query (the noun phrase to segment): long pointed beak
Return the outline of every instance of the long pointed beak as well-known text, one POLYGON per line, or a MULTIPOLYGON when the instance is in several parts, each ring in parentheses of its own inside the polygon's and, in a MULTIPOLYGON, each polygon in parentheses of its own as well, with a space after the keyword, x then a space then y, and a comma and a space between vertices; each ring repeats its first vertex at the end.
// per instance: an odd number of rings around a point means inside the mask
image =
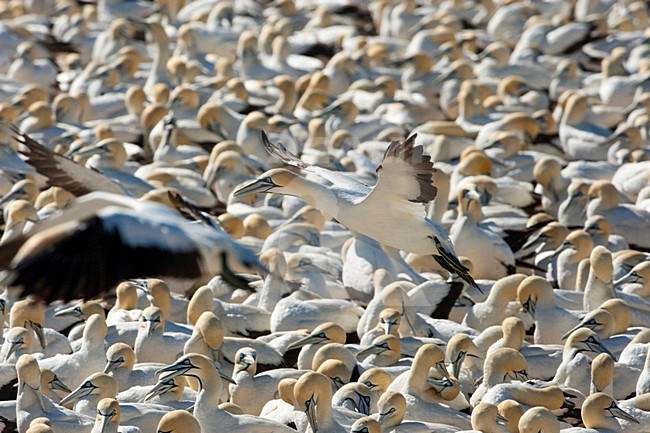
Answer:
POLYGON ((91 156, 97 154, 99 154, 103 152, 103 150, 100 146, 94 145, 90 146, 84 147, 72 153, 72 155, 77 156, 91 156))
POLYGON ((362 350, 358 351, 356 355, 357 357, 366 355, 379 354, 387 350, 379 346, 372 345, 364 348, 362 350))
POLYGON ((301 348, 306 345, 311 344, 318 343, 326 340, 318 336, 310 335, 308 336, 303 338, 299 340, 294 342, 287 346, 287 351, 290 350, 301 348))
POLYGON ((84 319, 84 316, 79 306, 75 305, 76 306, 69 307, 58 311, 53 315, 56 317, 74 317, 82 319, 84 319))
POLYGON ((159 322, 158 322, 151 320, 147 320, 146 323, 146 327, 147 335, 150 336, 153 334, 156 329, 159 322))
POLYGON ((562 340, 566 340, 572 333, 579 329, 583 327, 583 325, 584 324, 580 323, 568 331, 562 336, 562 340))
POLYGON ((39 387, 38 389, 34 389, 34 391, 36 395, 40 406, 43 411, 46 411, 45 406, 43 398, 43 395, 39 387))
POLYGON ((38 323, 32 322, 30 321, 29 323, 36 334, 38 338, 39 342, 42 347, 42 348, 46 348, 47 343, 46 340, 44 333, 43 326, 38 323))
POLYGON ((1 198, 0 199, 0 205, 1 205, 14 199, 14 198, 18 198, 20 195, 17 191, 13 191, 9 193, 1 198))
POLYGON ((183 375, 193 368, 195 367, 190 364, 188 365, 183 362, 181 363, 175 363, 156 371, 157 376, 162 373, 171 373, 165 376, 167 379, 183 375))
POLYGON ((229 376, 227 375, 222 371, 218 368, 217 368, 220 378, 228 383, 236 385, 237 384, 235 380, 234 380, 229 376))
POLYGON ((640 424, 639 420, 638 420, 633 416, 626 412, 621 409, 621 408, 617 406, 609 409, 610 412, 614 417, 626 420, 633 423, 640 424))
POLYGON ((145 396, 143 400, 145 402, 149 400, 154 397, 161 395, 167 392, 177 385, 167 376, 166 378, 156 383, 149 391, 145 396))
POLYGON ((49 382, 52 388, 53 389, 62 391, 68 393, 68 394, 72 392, 58 377, 56 374, 53 379, 49 382))
POLYGON ((308 401, 310 403, 309 404, 305 412, 308 419, 308 422, 311 428, 313 433, 317 433, 318 429, 317 427, 316 410, 316 403, 312 396, 312 398, 308 401))
POLYGON ((104 433, 107 429, 113 418, 114 418, 114 414, 109 415, 101 414, 102 419, 101 424, 101 428, 100 433, 104 433))
POLYGON ((264 179, 258 179, 236 190, 233 194, 234 196, 238 196, 253 193, 264 193, 268 192, 277 186, 273 182, 269 182, 266 178, 264 179))
POLYGON ((366 396, 359 394, 360 400, 359 407, 359 412, 365 415, 370 415, 370 407, 369 403, 370 401, 368 396, 366 396))
POLYGON ((62 399, 58 404, 62 406, 68 403, 72 403, 88 395, 92 392, 94 388, 90 387, 83 388, 79 387, 69 394, 62 399))
POLYGON ((13 354, 21 347, 23 343, 19 341, 15 341, 17 342, 10 342, 10 346, 8 351, 6 355, 5 356, 3 361, 5 361, 10 358, 12 354, 13 354))
POLYGON ((612 284, 615 286, 619 286, 623 284, 637 282, 639 279, 638 274, 634 271, 630 271, 629 273, 617 280, 612 284))
POLYGON ((538 244, 541 240, 542 234, 541 232, 537 232, 537 233, 528 239, 521 248, 521 250, 524 250, 534 246, 538 244))
POLYGON ((381 325, 386 335, 390 335, 392 330, 398 326, 394 323, 390 322, 385 322, 381 325))
POLYGON ((618 361, 614 354, 601 343, 599 342, 600 343, 592 344, 588 344, 588 345, 593 352, 598 353, 605 353, 611 356, 614 361, 618 361))
POLYGON ((411 330, 411 332, 415 335, 417 334, 414 326, 410 319, 409 314, 405 311, 403 311, 402 317, 403 317, 411 330))
POLYGON ((462 356, 458 356, 452 363, 452 369, 454 377, 458 378, 460 373, 465 356, 464 355, 462 356))
POLYGON ((434 367, 442 376, 448 379, 449 379, 450 376, 448 371, 443 361, 436 363, 434 367))
POLYGON ((116 370, 122 365, 124 361, 121 361, 115 360, 113 361, 108 361, 103 371, 103 373, 108 374, 116 370))
POLYGON ((381 425, 385 419, 389 417, 390 415, 390 413, 389 412, 385 412, 383 413, 379 413, 377 418, 377 422, 381 425))
POLYGON ((453 386, 453 384, 448 379, 444 379, 440 380, 428 377, 427 379, 427 383, 431 385, 438 393, 441 393, 445 388, 453 386))

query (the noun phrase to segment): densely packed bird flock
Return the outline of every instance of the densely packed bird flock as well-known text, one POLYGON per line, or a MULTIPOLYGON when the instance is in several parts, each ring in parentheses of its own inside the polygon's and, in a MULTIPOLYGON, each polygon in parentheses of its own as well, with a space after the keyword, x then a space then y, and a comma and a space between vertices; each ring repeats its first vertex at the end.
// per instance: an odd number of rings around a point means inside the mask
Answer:
POLYGON ((0 431, 35 433, 344 433, 509 433, 650 432, 650 4, 641 0, 95 0, 3 0, 0 4, 0 201, 3 229, 0 241, 0 315, 4 326, 0 356, 0 431))

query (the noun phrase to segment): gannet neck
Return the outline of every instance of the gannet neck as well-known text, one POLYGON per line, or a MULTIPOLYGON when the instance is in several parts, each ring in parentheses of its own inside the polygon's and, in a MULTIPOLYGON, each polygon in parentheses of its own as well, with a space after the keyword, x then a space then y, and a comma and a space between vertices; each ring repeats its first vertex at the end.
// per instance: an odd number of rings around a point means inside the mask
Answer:
POLYGON ((296 176, 288 184, 276 189, 277 191, 284 194, 296 196, 312 206, 317 208, 334 217, 338 216, 341 205, 337 199, 335 191, 326 186, 302 177, 296 176))

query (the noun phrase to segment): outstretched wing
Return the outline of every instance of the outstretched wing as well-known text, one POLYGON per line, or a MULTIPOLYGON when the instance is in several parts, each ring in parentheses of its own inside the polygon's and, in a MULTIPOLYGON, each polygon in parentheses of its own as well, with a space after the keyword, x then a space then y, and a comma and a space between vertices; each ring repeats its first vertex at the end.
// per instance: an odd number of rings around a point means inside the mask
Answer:
POLYGON ((31 236, 22 246, 13 261, 7 274, 8 285, 22 288, 23 296, 33 294, 48 302, 58 299, 69 300, 82 298, 89 299, 102 295, 123 280, 152 276, 171 276, 181 278, 197 278, 202 275, 203 259, 199 246, 179 226, 143 217, 132 211, 113 208, 83 220, 72 220, 31 236))
MULTIPOLYGON (((388 146, 381 164, 377 167, 378 181, 365 201, 370 203, 376 200, 381 203, 394 203, 398 206, 408 205, 408 203, 419 204, 425 204, 432 200, 436 197, 437 190, 433 183, 433 175, 435 171, 430 156, 424 154, 423 146, 415 146, 416 133, 402 142, 394 141, 388 146)), ((419 206, 420 211, 423 212, 423 207, 419 206)))
POLYGON ((26 162, 32 166, 41 174, 47 177, 49 186, 59 186, 78 196, 84 195, 94 191, 103 191, 121 195, 125 194, 121 187, 107 177, 95 171, 89 169, 69 159, 50 150, 13 126, 14 138, 20 145, 19 152, 27 158, 26 162))
POLYGON ((366 194, 370 192, 370 188, 365 184, 342 173, 333 171, 320 167, 312 165, 303 161, 284 147, 281 142, 271 143, 266 134, 262 131, 262 140, 267 151, 273 156, 278 158, 287 164, 308 172, 316 174, 339 188, 353 191, 358 194, 366 194))

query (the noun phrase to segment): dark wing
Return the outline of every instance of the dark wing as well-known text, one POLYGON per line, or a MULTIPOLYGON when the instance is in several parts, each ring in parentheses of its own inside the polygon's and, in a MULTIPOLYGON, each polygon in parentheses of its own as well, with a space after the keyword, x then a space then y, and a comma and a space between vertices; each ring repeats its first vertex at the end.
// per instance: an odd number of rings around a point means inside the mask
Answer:
POLYGON ((94 191, 103 191, 121 195, 125 194, 121 187, 107 177, 93 170, 87 168, 47 148, 13 126, 14 138, 20 145, 19 152, 27 158, 26 162, 32 166, 41 174, 47 177, 49 186, 59 186, 76 195, 81 196, 94 191))
POLYGON ((397 206, 404 212, 408 212, 414 215, 425 216, 423 204, 427 203, 436 197, 437 190, 433 183, 433 175, 435 169, 429 155, 424 155, 422 146, 414 146, 416 135, 414 134, 403 142, 394 141, 388 146, 381 164, 377 167, 378 179, 372 190, 364 200, 368 206, 373 206, 378 209, 384 208, 387 203, 397 206))
POLYGON ((304 169, 311 166, 311 165, 301 160, 301 159, 285 148, 283 144, 279 142, 277 143, 271 143, 264 131, 261 131, 262 140, 265 148, 271 155, 279 159, 285 163, 292 166, 302 169, 304 169))
POLYGON ((376 188, 379 186, 383 175, 396 186, 402 187, 403 191, 397 191, 401 194, 410 196, 409 201, 426 204, 436 197, 437 189, 433 184, 433 176, 435 169, 429 155, 424 155, 423 146, 414 146, 417 134, 413 134, 403 142, 395 141, 391 142, 386 151, 382 161, 376 170, 379 176, 376 188), (408 176, 414 179, 409 182, 408 176))
POLYGON ((182 229, 175 225, 139 217, 130 213, 118 211, 97 215, 81 221, 73 220, 36 234, 28 239, 21 248, 11 265, 6 278, 10 286, 23 288, 22 296, 33 294, 48 302, 58 299, 68 300, 84 298, 89 299, 102 295, 124 280, 128 279, 154 276, 196 279, 202 275, 202 256, 197 246, 182 229))

